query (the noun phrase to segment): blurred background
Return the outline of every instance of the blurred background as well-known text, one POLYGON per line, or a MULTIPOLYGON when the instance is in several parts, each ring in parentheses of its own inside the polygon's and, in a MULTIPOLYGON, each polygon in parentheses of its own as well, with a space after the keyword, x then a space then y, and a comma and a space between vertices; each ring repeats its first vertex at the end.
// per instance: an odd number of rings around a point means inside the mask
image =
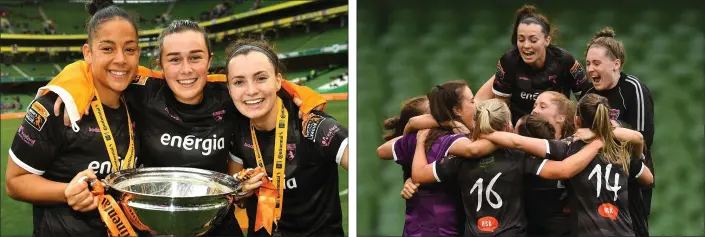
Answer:
POLYGON ((704 235, 703 202, 703 158, 704 154, 703 107, 703 93, 705 40, 703 34, 703 3, 699 1, 674 0, 666 1, 460 1, 426 1, 418 0, 387 2, 359 0, 357 13, 358 117, 358 165, 361 175, 357 179, 358 195, 357 227, 359 235, 401 235, 404 222, 404 200, 400 196, 403 181, 400 166, 390 161, 382 161, 375 155, 376 148, 382 144, 382 123, 385 118, 398 115, 401 103, 409 97, 426 94, 432 86, 449 80, 460 79, 467 81, 474 92, 495 73, 497 61, 511 47, 510 38, 515 11, 525 3, 535 4, 558 29, 557 37, 551 42, 568 50, 584 65, 585 46, 595 33, 605 26, 612 26, 626 47, 627 61, 624 71, 637 77, 651 89, 655 105, 655 140, 652 154, 658 174, 650 220, 651 235, 704 235))
MULTIPOLYGON (((131 13, 139 21, 141 54, 140 65, 159 69, 152 63, 158 33, 174 19, 190 19, 198 22, 208 31, 215 55, 210 72, 223 72, 226 45, 240 38, 257 38, 269 40, 286 64, 288 71, 286 79, 311 88, 324 95, 329 101, 326 111, 346 127, 348 123, 348 5, 347 1, 283 1, 261 0, 113 0, 116 4, 131 13)), ((44 85, 68 64, 83 59, 80 48, 86 41, 85 25, 90 18, 84 7, 86 0, 0 0, 0 100, 1 115, 0 126, 0 207, 0 236, 32 236, 32 205, 10 199, 5 192, 4 172, 10 147, 27 105, 31 103, 38 88, 44 85)), ((346 234, 347 228, 348 188, 347 171, 340 169, 340 191, 346 234)))

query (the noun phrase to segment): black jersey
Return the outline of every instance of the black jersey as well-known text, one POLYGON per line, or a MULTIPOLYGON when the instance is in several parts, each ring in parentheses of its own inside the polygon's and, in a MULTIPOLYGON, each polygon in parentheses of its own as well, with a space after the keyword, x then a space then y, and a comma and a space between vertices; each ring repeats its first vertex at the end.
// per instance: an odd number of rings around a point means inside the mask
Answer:
MULTIPOLYGON (((570 210, 572 235, 583 236, 634 236, 629 206, 628 184, 629 180, 638 178, 646 167, 636 156, 631 159, 628 174, 621 165, 613 164, 603 161, 599 153, 586 167, 585 169, 570 179, 570 210)), ((567 157, 574 154, 588 144, 580 140, 569 144, 558 142, 551 140, 549 144, 549 150, 568 150, 567 157)))
MULTIPOLYGON (((648 87, 644 84, 636 77, 622 72, 615 88, 603 91, 598 91, 593 88, 587 92, 594 93, 606 97, 610 106, 610 111, 611 119, 626 122, 629 128, 638 131, 643 135, 645 143, 644 158, 644 162, 651 171, 655 179, 655 172, 653 162, 651 155, 654 133, 654 105, 651 93, 648 87)), ((652 192, 652 188, 643 188, 636 183, 632 183, 629 187, 630 205, 630 212, 632 216, 635 231, 638 236, 648 236, 648 218, 650 211, 652 192)))
MULTIPOLYGON (((144 165, 148 167, 188 167, 209 170, 227 174, 228 170, 229 149, 231 142, 235 121, 244 120, 243 116, 236 110, 224 83, 208 82, 204 88, 202 101, 196 105, 183 104, 177 100, 165 80, 147 78, 141 80, 137 80, 125 90, 125 97, 132 111, 133 121, 140 125, 136 132, 141 139, 143 145, 139 153, 144 165)), ((206 234, 214 236, 244 236, 238 223, 231 210, 226 218, 206 234)))
MULTIPOLYGON (((568 207, 568 193, 566 188, 567 184, 567 180, 550 180, 544 179, 534 174, 525 175, 524 187, 525 207, 528 222, 527 233, 530 236, 568 236, 570 233, 568 207)), ((543 158, 560 161, 566 157, 562 156, 568 152, 564 150, 555 150, 547 155, 543 158)), ((567 138, 564 140, 556 140, 566 142, 573 138, 567 138)), ((534 160, 538 157, 531 156, 534 160)))
MULTIPOLYGON (((338 182, 338 165, 347 146, 348 131, 333 118, 322 112, 314 111, 316 119, 311 119, 307 125, 307 134, 302 134, 302 120, 298 118, 298 109, 291 100, 284 99, 283 102, 289 113, 285 166, 285 185, 282 214, 278 227, 283 236, 291 235, 304 236, 343 236, 342 219, 338 182)), ((235 125, 234 142, 232 149, 232 159, 243 164, 245 168, 253 168, 257 167, 249 125, 249 120, 235 125)), ((257 140, 260 147, 267 174, 272 174, 272 167, 274 154, 274 130, 270 131, 256 131, 257 140)), ((254 228, 257 206, 257 197, 246 199, 246 211, 250 221, 249 225, 248 236, 252 235, 257 236, 268 235, 264 229, 255 232, 254 228)))
POLYGON ((465 236, 525 236, 527 222, 524 212, 524 206, 522 189, 524 174, 531 174, 536 175, 545 161, 531 158, 521 151, 513 149, 499 149, 491 154, 477 159, 466 159, 449 156, 433 163, 434 175, 440 182, 457 181, 460 186, 464 207, 466 213, 465 236))
POLYGON ((546 49, 546 53, 545 66, 540 69, 533 69, 527 64, 522 59, 518 48, 514 47, 502 56, 498 63, 493 86, 493 91, 496 96, 509 97, 512 117, 512 122, 515 123, 521 117, 531 112, 535 101, 539 94, 545 91, 556 91, 562 93, 570 99, 570 90, 575 94, 576 98, 580 98, 588 89, 592 88, 592 84, 587 78, 581 65, 570 53, 563 49, 550 44, 546 49))
POLYGON ((125 92, 128 103, 134 111, 133 116, 137 122, 141 125, 138 131, 143 145, 140 154, 146 167, 186 167, 197 168, 226 173, 234 121, 242 120, 242 116, 235 108, 224 83, 207 83, 203 90, 203 100, 197 105, 184 104, 176 100, 173 93, 164 80, 156 79, 147 79, 131 84, 125 92))
MULTIPOLYGON (((105 178, 112 170, 112 165, 96 119, 92 113, 83 117, 79 126, 81 131, 75 132, 69 127, 64 126, 62 119, 63 115, 56 117, 51 111, 58 95, 50 93, 40 97, 28 106, 25 119, 18 129, 9 153, 12 160, 27 171, 52 181, 67 183, 78 173, 88 168, 92 168, 99 179, 105 178)), ((51 205, 33 204, 33 235, 38 236, 107 236, 107 230, 100 218, 97 210, 83 213, 74 211, 67 203, 51 205)), ((129 147, 129 131, 126 106, 121 102, 120 108, 115 109, 102 105, 116 145, 119 158, 121 163, 129 147)), ((135 149, 139 150, 139 138, 135 137, 135 149)))
POLYGON ((644 84, 636 77, 622 72, 616 86, 611 89, 603 91, 598 91, 592 88, 587 92, 597 94, 607 98, 611 109, 610 112, 611 119, 626 122, 629 126, 629 128, 642 133, 645 143, 645 163, 654 174, 654 168, 650 153, 652 147, 654 135, 654 105, 651 93, 648 87, 644 84))

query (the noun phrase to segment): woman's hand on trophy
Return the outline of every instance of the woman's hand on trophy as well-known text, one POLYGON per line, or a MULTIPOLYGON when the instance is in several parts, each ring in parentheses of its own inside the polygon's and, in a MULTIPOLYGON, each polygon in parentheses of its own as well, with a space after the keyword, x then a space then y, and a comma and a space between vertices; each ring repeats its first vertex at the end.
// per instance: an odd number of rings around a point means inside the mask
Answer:
POLYGON ((68 205, 72 207, 73 210, 82 212, 86 212, 91 211, 97 208, 98 204, 98 200, 90 191, 87 181, 93 180, 97 179, 97 178, 92 169, 88 167, 88 169, 78 173, 71 181, 65 189, 64 194, 68 205))
POLYGON ((265 178, 265 173, 262 172, 247 179, 243 181, 242 190, 242 191, 248 193, 244 196, 246 197, 250 197, 254 192, 252 192, 256 190, 263 184, 262 179, 265 178))
POLYGON ((254 193, 253 191, 259 188, 263 184, 262 179, 266 176, 265 170, 260 167, 255 168, 250 168, 242 170, 234 176, 237 179, 242 183, 241 193, 243 193, 242 198, 250 197, 254 193))

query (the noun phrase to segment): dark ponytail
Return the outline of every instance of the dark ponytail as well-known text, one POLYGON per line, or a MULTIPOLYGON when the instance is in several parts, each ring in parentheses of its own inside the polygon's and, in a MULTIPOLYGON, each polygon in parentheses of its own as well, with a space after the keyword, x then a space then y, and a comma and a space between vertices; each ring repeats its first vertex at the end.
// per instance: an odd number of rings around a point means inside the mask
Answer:
POLYGON ((125 20, 129 22, 134 28, 136 33, 138 32, 138 28, 132 16, 128 12, 121 8, 115 5, 112 0, 94 0, 86 3, 85 7, 88 12, 92 17, 87 25, 86 31, 88 35, 88 42, 90 43, 94 35, 102 24, 108 21, 116 18, 120 18, 125 20))

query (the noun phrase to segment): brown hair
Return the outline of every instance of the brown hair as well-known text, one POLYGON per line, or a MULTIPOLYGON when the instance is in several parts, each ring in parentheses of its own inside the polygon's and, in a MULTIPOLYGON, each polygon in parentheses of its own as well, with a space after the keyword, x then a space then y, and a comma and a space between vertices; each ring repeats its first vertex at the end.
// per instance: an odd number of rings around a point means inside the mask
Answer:
POLYGON ((436 86, 428 93, 427 97, 429 101, 430 111, 433 118, 439 123, 440 127, 432 129, 429 131, 425 146, 427 152, 430 150, 431 146, 436 139, 441 136, 452 133, 452 127, 446 127, 441 123, 452 121, 460 121, 460 117, 454 113, 453 109, 457 106, 461 105, 463 98, 463 91, 467 86, 467 82, 459 80, 454 80, 436 86))
POLYGON ((574 122, 574 118, 576 113, 576 104, 563 94, 555 91, 546 91, 541 94, 546 93, 552 95, 552 97, 550 101, 558 107, 558 112, 565 116, 561 131, 561 138, 564 138, 568 136, 573 135, 576 131, 576 127, 574 122))
POLYGON ((596 138, 602 139, 604 145, 600 153, 600 158, 604 161, 609 163, 622 165, 624 171, 628 174, 631 157, 631 152, 626 147, 626 143, 618 141, 613 133, 613 129, 610 120, 609 111, 610 107, 606 98, 595 94, 590 93, 583 97, 578 104, 578 108, 577 113, 582 123, 582 128, 589 128, 595 134, 596 138))
POLYGON ((524 24, 536 24, 542 26, 542 31, 546 37, 556 38, 554 36, 557 30, 549 21, 547 17, 542 14, 538 13, 536 7, 532 5, 524 5, 516 11, 516 14, 512 30, 511 41, 512 45, 517 46, 518 30, 518 26, 523 23, 524 24))
POLYGON ((596 34, 588 44, 585 53, 585 57, 592 46, 597 46, 605 48, 605 52, 606 56, 613 60, 620 59, 620 71, 626 63, 626 53, 625 48, 623 44, 620 40, 615 39, 615 34, 614 30, 610 27, 605 27, 596 34))
POLYGON ((402 135, 405 127, 411 118, 417 116, 429 113, 429 111, 424 108, 423 104, 428 102, 427 96, 418 96, 412 98, 405 101, 402 105, 401 111, 399 116, 389 118, 385 120, 383 124, 385 132, 383 138, 386 142, 394 138, 402 135))
POLYGON ((523 136, 544 139, 554 139, 555 133, 555 128, 546 120, 535 114, 529 114, 520 118, 519 120, 522 121, 517 127, 517 133, 523 136))
POLYGON ((196 22, 188 20, 174 20, 165 28, 159 33, 158 40, 157 53, 154 60, 160 68, 162 67, 161 60, 161 56, 163 45, 164 38, 169 35, 186 31, 191 31, 199 33, 203 36, 207 49, 207 54, 209 58, 212 57, 212 49, 211 44, 205 29, 196 22))
POLYGON ((226 52, 227 57, 225 63, 225 67, 226 75, 229 79, 227 68, 232 58, 239 55, 246 55, 253 51, 259 52, 265 55, 273 66, 276 74, 280 74, 284 75, 286 71, 286 68, 284 64, 278 57, 276 52, 267 42, 259 40, 249 39, 246 38, 238 40, 227 47, 226 52))
POLYGON ((490 99, 479 103, 477 107, 474 119, 475 121, 475 127, 472 133, 472 139, 475 140, 479 139, 481 135, 504 130, 511 121, 511 114, 507 105, 499 99, 490 99))

